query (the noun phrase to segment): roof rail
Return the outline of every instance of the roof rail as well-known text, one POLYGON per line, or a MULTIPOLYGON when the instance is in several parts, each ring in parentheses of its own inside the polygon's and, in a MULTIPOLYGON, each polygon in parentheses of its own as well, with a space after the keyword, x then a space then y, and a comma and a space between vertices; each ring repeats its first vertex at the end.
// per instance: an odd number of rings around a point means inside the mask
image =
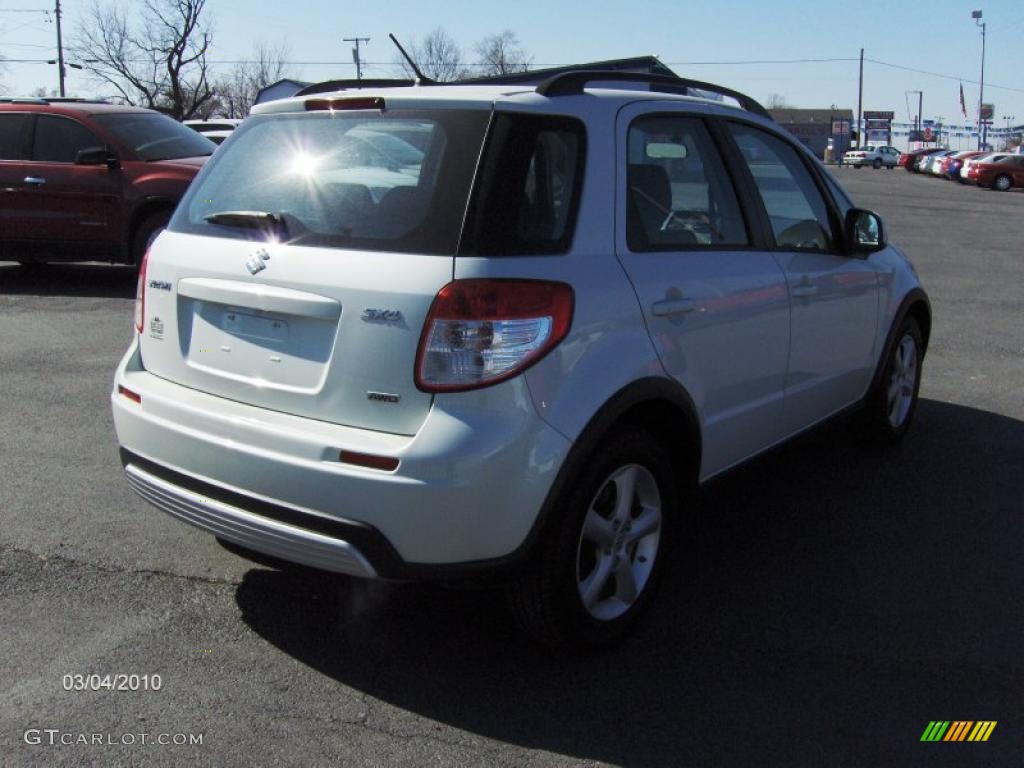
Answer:
POLYGON ((304 96, 341 90, 354 90, 370 88, 379 88, 402 87, 417 85, 414 80, 402 79, 342 79, 325 81, 306 86, 295 93, 294 96, 304 96))
POLYGON ((92 103, 105 104, 110 103, 105 100, 92 99, 72 97, 5 97, 0 99, 0 103, 31 104, 72 103, 92 103))
POLYGON ((734 90, 706 82, 665 75, 611 71, 594 71, 576 70, 555 75, 538 84, 536 90, 538 94, 550 97, 581 94, 589 83, 599 81, 631 82, 665 86, 668 92, 685 92, 691 89, 706 91, 735 99, 743 108, 760 116, 771 119, 770 114, 762 105, 752 98, 734 90))

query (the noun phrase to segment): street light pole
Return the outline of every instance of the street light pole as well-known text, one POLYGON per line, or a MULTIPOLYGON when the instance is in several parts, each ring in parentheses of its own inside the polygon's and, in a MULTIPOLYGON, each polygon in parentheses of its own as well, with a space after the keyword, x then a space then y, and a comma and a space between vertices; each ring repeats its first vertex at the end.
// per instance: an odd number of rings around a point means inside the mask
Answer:
POLYGON ((978 150, 982 150, 987 142, 987 126, 983 118, 982 113, 984 82, 985 48, 986 44, 986 23, 981 21, 983 15, 982 10, 974 10, 971 15, 977 26, 981 27, 982 41, 981 74, 980 79, 978 116, 979 124, 979 139, 978 150))
POLYGON ((857 145, 862 147, 867 145, 863 135, 862 122, 863 83, 864 49, 860 48, 860 55, 859 84, 858 94, 857 145))

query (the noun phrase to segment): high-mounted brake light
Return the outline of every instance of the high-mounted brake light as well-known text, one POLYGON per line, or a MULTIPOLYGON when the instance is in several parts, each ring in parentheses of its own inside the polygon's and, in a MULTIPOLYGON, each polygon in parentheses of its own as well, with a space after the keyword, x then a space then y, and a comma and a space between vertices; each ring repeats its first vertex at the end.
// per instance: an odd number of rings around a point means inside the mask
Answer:
POLYGON ((385 110, 385 99, 380 97, 355 97, 357 98, 313 99, 305 100, 305 110, 310 111, 333 111, 356 110, 385 110))
POLYGON ((144 255, 142 262, 139 269, 136 297, 134 318, 135 328, 139 334, 143 333, 145 309, 145 299, 146 279, 149 251, 147 250, 144 255))
POLYGON ((573 316, 574 298, 572 287, 563 283, 533 280, 505 279, 471 279, 453 281, 439 291, 425 321, 417 356, 415 383, 420 390, 428 392, 446 392, 470 390, 495 384, 517 375, 541 359, 568 334, 573 316))

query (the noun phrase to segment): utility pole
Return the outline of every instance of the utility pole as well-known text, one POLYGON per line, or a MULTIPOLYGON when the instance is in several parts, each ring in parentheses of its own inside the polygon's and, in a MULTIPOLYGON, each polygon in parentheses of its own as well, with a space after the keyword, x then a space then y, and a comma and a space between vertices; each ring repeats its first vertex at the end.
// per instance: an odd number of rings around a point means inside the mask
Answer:
POLYGON ((983 15, 982 10, 974 10, 971 15, 977 26, 980 26, 982 35, 982 49, 978 115, 979 125, 979 139, 978 150, 982 150, 987 142, 987 126, 982 115, 984 83, 985 48, 986 42, 986 23, 981 21, 983 15))
POLYGON ((55 0, 55 11, 57 39, 58 62, 59 80, 59 93, 61 97, 65 97, 65 79, 66 75, 63 52, 61 26, 61 11, 60 0, 55 0))
POLYGON ((864 54, 864 49, 860 48, 860 65, 859 84, 858 107, 857 129, 858 141, 858 146, 866 146, 863 134, 862 123, 863 82, 864 54))
POLYGON ((361 43, 368 43, 371 38, 364 38, 356 37, 354 38, 346 38, 342 41, 349 42, 353 42, 355 46, 352 51, 353 58, 356 68, 357 76, 357 80, 362 80, 360 47, 361 43))
POLYGON ((919 101, 917 113, 914 123, 914 128, 915 132, 920 133, 921 129, 923 98, 923 92, 919 90, 916 91, 912 90, 906 93, 916 93, 919 97, 919 101))

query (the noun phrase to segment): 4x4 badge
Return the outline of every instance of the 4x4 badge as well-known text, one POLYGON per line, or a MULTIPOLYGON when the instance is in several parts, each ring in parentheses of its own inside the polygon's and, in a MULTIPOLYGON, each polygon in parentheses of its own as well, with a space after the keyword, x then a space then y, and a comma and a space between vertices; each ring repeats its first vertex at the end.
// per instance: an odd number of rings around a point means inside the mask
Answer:
POLYGON ((245 265, 249 272, 254 275, 266 268, 266 261, 270 260, 270 255, 266 248, 260 248, 251 255, 246 262, 245 265))

